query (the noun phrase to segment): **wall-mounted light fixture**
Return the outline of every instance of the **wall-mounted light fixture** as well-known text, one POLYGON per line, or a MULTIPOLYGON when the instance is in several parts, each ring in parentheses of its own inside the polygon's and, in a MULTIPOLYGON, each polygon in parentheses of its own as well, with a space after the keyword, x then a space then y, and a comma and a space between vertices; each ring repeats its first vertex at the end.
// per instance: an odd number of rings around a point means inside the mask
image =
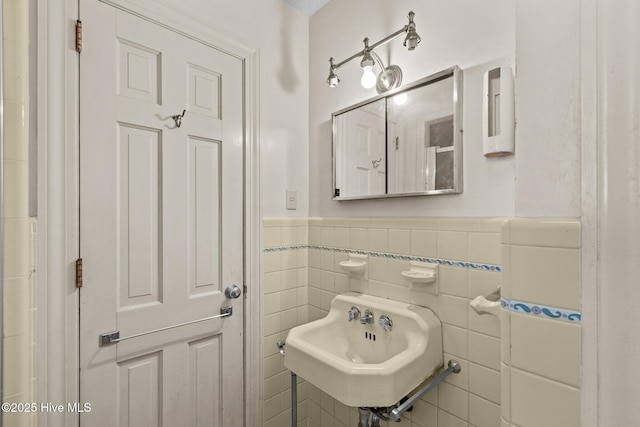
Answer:
POLYGON ((374 49, 385 44, 403 34, 406 34, 403 45, 409 50, 414 50, 421 40, 420 36, 416 32, 414 20, 415 13, 410 11, 408 15, 409 23, 394 33, 369 46, 369 38, 364 38, 364 48, 348 58, 336 64, 334 58, 329 58, 330 66, 329 74, 327 81, 330 87, 336 87, 340 82, 336 70, 345 64, 357 58, 361 57, 360 65, 363 69, 363 74, 361 80, 362 87, 371 88, 375 86, 378 93, 383 93, 396 88, 400 86, 402 81, 402 70, 396 65, 390 65, 386 67, 379 56, 374 51, 374 49), (377 76, 373 71, 373 67, 377 61, 382 71, 377 76))

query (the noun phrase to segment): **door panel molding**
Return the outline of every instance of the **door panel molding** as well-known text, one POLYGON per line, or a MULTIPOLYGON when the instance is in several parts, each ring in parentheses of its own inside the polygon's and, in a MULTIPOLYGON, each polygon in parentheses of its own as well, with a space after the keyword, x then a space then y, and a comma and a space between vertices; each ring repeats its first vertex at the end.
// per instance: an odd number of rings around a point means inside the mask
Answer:
MULTIPOLYGON (((158 425, 173 426, 182 423, 188 403, 184 390, 189 359, 185 341, 189 336, 176 326, 209 317, 231 303, 235 316, 222 319, 206 333, 221 333, 221 365, 228 375, 218 377, 225 392, 213 414, 222 414, 228 426, 242 426, 244 419, 244 299, 229 301, 221 290, 220 276, 225 284, 244 283, 243 116, 242 60, 104 3, 88 0, 81 3, 84 47, 80 62, 80 181, 80 247, 86 284, 80 291, 80 398, 93 403, 91 414, 80 414, 80 424, 99 422, 103 426, 130 425, 128 405, 111 406, 110 399, 119 400, 128 387, 137 387, 137 381, 117 381, 115 360, 103 357, 112 353, 98 344, 95 334, 116 330, 132 340, 116 345, 119 358, 122 345, 159 348, 149 332, 162 328, 176 337, 157 350, 162 352, 161 375, 157 375, 161 396, 162 415, 158 425), (189 65, 216 71, 226 84, 217 84, 217 93, 205 85, 199 92, 207 94, 201 104, 215 97, 225 112, 224 117, 199 117, 190 110, 180 127, 172 125, 157 134, 137 130, 118 133, 117 122, 154 123, 153 128, 164 128, 172 113, 181 110, 189 93, 189 65), (141 92, 155 85, 162 94, 162 103, 155 102, 157 97, 136 99, 121 90, 123 73, 128 87, 141 92), (146 60, 140 52, 127 52, 126 61, 121 61, 118 41, 124 39, 157 52, 146 60), (194 296, 188 284, 194 279, 217 289, 194 296), (154 73, 156 58, 161 58, 162 72, 154 73), (154 292, 154 283, 162 283, 161 292, 154 292), (129 105, 118 101, 131 100, 129 105)), ((199 422, 216 422, 206 418, 206 412, 197 415, 199 422)), ((147 387, 147 377, 142 375, 141 388, 147 387)), ((146 409, 134 418, 140 422, 146 409)))
MULTIPOLYGON (((78 105, 79 93, 78 54, 69 47, 69 39, 74 32, 73 25, 78 17, 78 0, 50 0, 38 3, 38 28, 48 28, 38 33, 38 170, 47 172, 38 175, 38 269, 37 286, 38 300, 43 302, 37 311, 38 347, 44 351, 38 351, 38 402, 79 402, 78 369, 78 318, 79 304, 73 265, 79 254, 78 193, 78 105), (48 187, 58 191, 47 192, 48 187)), ((245 161, 244 218, 245 280, 248 290, 245 294, 245 354, 262 355, 260 340, 262 332, 260 244, 261 212, 259 201, 259 49, 236 41, 233 37, 219 33, 163 6, 151 7, 137 3, 126 1, 102 1, 239 58, 243 61, 245 161)), ((262 367, 260 356, 245 362, 245 425, 262 425, 262 367)), ((39 426, 78 426, 78 414, 53 414, 39 413, 39 426)))

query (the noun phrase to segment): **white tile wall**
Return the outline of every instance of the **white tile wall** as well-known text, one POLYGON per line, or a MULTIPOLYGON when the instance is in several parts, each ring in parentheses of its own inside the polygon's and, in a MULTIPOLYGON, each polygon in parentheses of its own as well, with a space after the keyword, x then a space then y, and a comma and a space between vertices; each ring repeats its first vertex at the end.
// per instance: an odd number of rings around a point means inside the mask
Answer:
MULTIPOLYGON (((4 328, 3 332, 4 366, 3 398, 9 402, 35 402, 36 371, 35 366, 35 299, 34 295, 35 273, 35 221, 28 217, 28 161, 29 117, 23 113, 29 110, 29 47, 28 24, 29 2, 18 0, 5 0, 3 5, 4 93, 4 182, 5 208, 3 213, 5 236, 4 249, 5 259, 4 328)), ((18 427, 35 425, 35 414, 13 413, 2 414, 4 424, 18 427)))
POLYGON ((512 423, 522 426, 539 426, 537 425, 564 427, 580 426, 580 390, 545 378, 512 368, 511 373, 511 401, 512 423))
POLYGON ((580 325, 546 319, 542 319, 515 313, 511 313, 511 365, 515 368, 519 368, 538 375, 554 379, 574 387, 580 387, 580 364, 576 362, 580 359, 580 325))
POLYGON ((500 419, 500 408, 499 404, 486 400, 473 394, 470 394, 469 399, 469 423, 477 427, 496 427, 495 420, 500 419))
MULTIPOLYGON (((580 422, 580 323, 576 323, 502 310, 501 316, 502 344, 501 356, 502 388, 501 412, 504 425, 521 426, 537 425, 554 426, 578 426, 580 422)), ((531 219, 519 218, 506 221, 502 230, 503 297, 534 304, 578 311, 580 307, 579 279, 580 275, 580 225, 578 220, 564 219, 531 219)))
POLYGON ((575 273, 579 271, 579 249, 573 249, 537 247, 511 245, 511 268, 520 272, 518 280, 513 280, 511 291, 512 299, 543 304, 576 310, 580 310, 580 287, 579 276, 575 273))
MULTIPOLYGON (((348 254, 322 249, 309 249, 299 253, 296 264, 283 262, 287 256, 280 252, 266 253, 265 261, 265 324, 265 389, 265 426, 289 425, 288 375, 273 347, 296 324, 326 316, 332 297, 340 293, 355 291, 426 306, 434 310, 442 322, 445 360, 455 359, 462 365, 462 373, 451 376, 416 404, 412 412, 405 415, 399 425, 423 427, 478 427, 544 425, 577 425, 579 410, 579 383, 580 325, 501 311, 502 321, 492 316, 479 316, 468 305, 475 296, 491 294, 499 285, 514 300, 517 296, 528 302, 570 308, 575 308, 579 252, 579 224, 572 220, 480 218, 313 218, 298 224, 298 234, 284 220, 265 220, 265 247, 304 244, 304 239, 292 240, 295 234, 307 235, 309 245, 474 262, 502 266, 502 272, 440 265, 436 293, 411 288, 399 273, 409 268, 408 261, 369 255, 366 275, 356 278, 347 275, 338 265, 348 254), (530 408, 534 393, 548 393, 535 412, 530 408), (557 277, 541 284, 548 265, 557 277), (524 247, 528 256, 513 255, 524 247), (566 413, 554 419, 561 409, 566 413), (290 291, 296 289, 297 300, 290 291), (546 351, 550 346, 558 351, 546 351)), ((306 382, 301 382, 302 394, 299 398, 299 422, 307 426, 357 426, 358 414, 306 382)))
MULTIPOLYGON (((451 376, 419 402, 412 413, 407 413, 400 425, 424 427, 474 426, 497 426, 500 422, 500 325, 498 321, 480 317, 468 308, 471 298, 493 292, 500 283, 500 273, 474 270, 458 267, 440 266, 436 296, 421 289, 410 289, 410 284, 401 278, 400 272, 409 269, 409 261, 369 255, 366 278, 358 279, 347 276, 337 263, 322 263, 323 253, 333 253, 334 260, 346 258, 346 254, 310 249, 309 266, 309 321, 326 315, 331 299, 338 293, 349 291, 365 292, 377 296, 427 306, 437 313, 443 324, 443 345, 446 359, 457 359, 464 369, 460 374, 451 376), (326 283, 334 283, 333 290, 326 283)), ((500 231, 501 219, 457 218, 310 218, 309 223, 309 245, 331 246, 321 236, 333 236, 334 247, 405 255, 500 264, 500 231)), ((346 409, 338 402, 323 405, 318 399, 331 399, 318 391, 308 394, 308 409, 309 426, 357 426, 358 418, 356 409, 346 409), (351 413, 348 423, 346 413, 351 413)), ((308 390, 316 389, 309 383, 308 390)))
MULTIPOLYGON (((291 411, 291 401, 290 372, 285 369, 282 356, 278 353, 277 342, 284 339, 290 329, 308 321, 308 301, 310 297, 322 298, 314 291, 320 288, 308 288, 309 281, 320 284, 322 280, 320 275, 314 274, 322 270, 315 270, 313 277, 309 277, 308 260, 313 257, 318 266, 322 266, 321 253, 312 249, 295 249, 291 250, 263 253, 264 274, 263 279, 264 297, 264 346, 263 350, 264 384, 263 418, 265 427, 279 427, 290 425, 291 411)), ((308 246, 308 235, 316 235, 320 238, 320 229, 308 230, 307 219, 291 218, 270 218, 263 221, 263 243, 265 248, 275 248, 291 246, 308 246)), ((307 399, 307 384, 299 377, 298 390, 298 417, 299 425, 306 425, 309 410, 314 411, 315 407, 308 408, 307 399)), ((328 240, 330 237, 327 233, 324 237, 328 240)))

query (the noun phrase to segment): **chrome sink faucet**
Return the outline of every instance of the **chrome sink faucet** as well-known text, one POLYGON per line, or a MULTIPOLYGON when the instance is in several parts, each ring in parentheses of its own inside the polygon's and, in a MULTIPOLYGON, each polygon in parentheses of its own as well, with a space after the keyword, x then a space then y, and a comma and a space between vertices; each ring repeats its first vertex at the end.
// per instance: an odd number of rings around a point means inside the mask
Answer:
POLYGON ((373 318, 374 318, 373 314, 370 310, 366 310, 364 314, 360 319, 361 324, 365 325, 368 324, 373 323, 373 318))
POLYGON ((390 317, 386 315, 381 315, 379 319, 379 326, 386 331, 391 331, 392 329, 393 323, 390 317))
POLYGON ((356 319, 360 316, 360 312, 358 308, 354 306, 348 311, 348 321, 351 322, 351 321, 356 319))

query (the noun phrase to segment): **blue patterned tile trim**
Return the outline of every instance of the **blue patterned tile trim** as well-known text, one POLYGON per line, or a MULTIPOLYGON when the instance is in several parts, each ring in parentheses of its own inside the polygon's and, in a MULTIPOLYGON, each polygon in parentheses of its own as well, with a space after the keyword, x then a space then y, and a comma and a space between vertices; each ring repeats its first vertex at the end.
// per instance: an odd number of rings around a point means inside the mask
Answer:
POLYGON ((279 252, 295 250, 306 249, 310 246, 307 245, 296 245, 292 246, 278 247, 264 248, 264 252, 266 253, 271 252, 279 252))
POLYGON ((515 300, 501 299, 501 304, 504 309, 514 312, 532 315, 544 318, 567 321, 573 323, 581 323, 581 313, 575 311, 529 303, 515 300))
POLYGON ((501 266, 488 264, 451 260, 403 255, 380 252, 350 249, 316 245, 299 245, 293 246, 265 248, 263 252, 277 252, 302 249, 314 249, 326 251, 330 251, 340 253, 351 253, 389 259, 400 260, 424 262, 435 263, 440 265, 456 267, 495 272, 502 272, 501 266))

